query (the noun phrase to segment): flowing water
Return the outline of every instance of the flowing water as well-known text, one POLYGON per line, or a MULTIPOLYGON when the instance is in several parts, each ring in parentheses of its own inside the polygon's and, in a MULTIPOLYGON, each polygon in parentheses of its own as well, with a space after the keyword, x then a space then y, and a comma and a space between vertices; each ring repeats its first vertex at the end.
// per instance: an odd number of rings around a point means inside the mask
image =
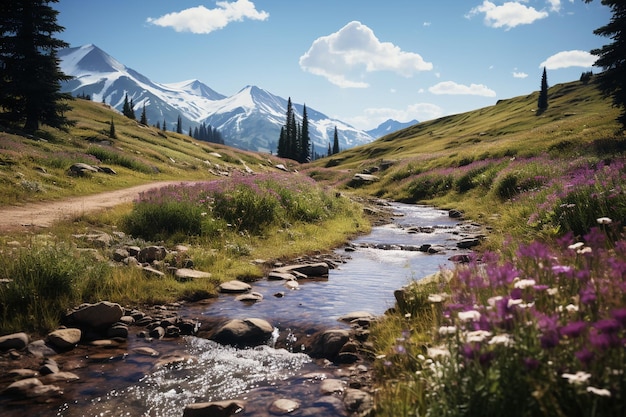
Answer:
MULTIPOLYGON (((69 417, 82 416, 182 416, 184 406, 190 403, 223 400, 237 398, 247 400, 246 410, 240 415, 268 416, 268 404, 279 398, 292 398, 301 402, 301 409, 291 415, 342 416, 346 413, 336 401, 319 393, 320 380, 336 376, 342 369, 323 366, 305 354, 267 346, 243 350, 219 345, 209 340, 195 337, 184 337, 175 342, 158 341, 151 343, 141 339, 130 338, 124 352, 111 351, 108 357, 94 364, 101 357, 96 355, 90 363, 89 352, 84 353, 85 361, 63 365, 82 371, 81 380, 71 384, 64 397, 74 399, 56 410, 53 415, 69 417), (177 355, 181 359, 173 366, 155 366, 155 359, 131 353, 133 348, 147 345, 158 350, 162 357, 177 355)), ((467 253, 456 249, 455 241, 464 233, 463 227, 445 211, 422 206, 394 204, 393 208, 397 213, 392 224, 373 228, 372 232, 353 241, 351 245, 356 250, 337 249, 337 255, 350 258, 330 271, 328 279, 301 280, 299 290, 288 290, 281 281, 262 280, 252 284, 254 291, 263 294, 263 300, 253 304, 239 302, 229 295, 223 295, 206 305, 182 308, 179 315, 200 318, 264 318, 277 328, 276 337, 288 338, 294 347, 298 345, 297 337, 310 332, 306 329, 342 328, 339 317, 352 311, 366 311, 379 316, 395 303, 393 292, 411 281, 436 272, 443 266, 452 264, 447 260, 452 254, 467 253), (448 248, 443 253, 429 254, 416 250, 408 250, 425 244, 438 245, 448 248), (421 228, 417 233, 411 227, 421 228)))

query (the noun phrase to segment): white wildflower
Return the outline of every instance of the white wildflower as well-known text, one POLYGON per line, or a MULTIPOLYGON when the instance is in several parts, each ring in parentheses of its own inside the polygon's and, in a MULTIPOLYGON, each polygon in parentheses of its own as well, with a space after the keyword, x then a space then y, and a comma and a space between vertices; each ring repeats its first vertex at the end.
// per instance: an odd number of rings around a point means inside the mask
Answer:
POLYGON ((611 219, 608 217, 601 217, 597 219, 597 223, 603 225, 607 225, 612 223, 612 219, 611 219))
POLYGON ((423 361, 425 360, 425 356, 421 354, 420 354, 416 357, 420 360, 423 361))
POLYGON ((491 345, 503 345, 507 347, 514 345, 514 340, 512 336, 508 334, 501 334, 493 337, 488 343, 491 345))
POLYGON ((454 326, 442 326, 438 329, 438 333, 441 335, 446 335, 455 334, 457 330, 458 329, 454 326))
POLYGON ((591 374, 584 372, 580 371, 575 374, 565 373, 561 375, 563 378, 567 379, 570 384, 579 385, 581 385, 587 382, 591 376, 591 374))
POLYGON ((475 330, 477 331, 472 331, 465 334, 465 339, 467 343, 475 342, 479 343, 483 342, 487 338, 491 337, 492 333, 488 331, 484 330, 475 330))
POLYGON ((441 347, 432 347, 427 349, 427 355, 431 357, 431 358, 444 357, 450 356, 450 353, 448 349, 441 347))
POLYGON ((458 315, 459 320, 463 322, 473 321, 477 321, 479 320, 481 316, 480 312, 479 312, 475 310, 468 310, 470 311, 459 312, 458 315))
POLYGON ((507 304, 508 308, 510 308, 514 306, 519 305, 523 303, 523 300, 521 299, 509 299, 507 304))
POLYGON ((558 294, 558 288, 548 288, 547 293, 549 294, 547 295, 553 296, 557 294, 558 294))
POLYGON ((607 389, 602 389, 591 386, 588 386, 586 389, 587 392, 600 396, 607 397, 611 397, 611 392, 607 389))
POLYGON ((582 242, 578 242, 568 246, 568 249, 573 250, 577 250, 583 247, 584 245, 584 243, 582 242))
POLYGON ((570 313, 578 312, 579 311, 579 307, 573 304, 568 304, 565 308, 566 311, 570 313))
POLYGON ((536 285, 536 281, 533 279, 521 279, 514 283, 514 288, 520 289, 524 289, 530 287, 532 287, 536 285))
POLYGON ((535 303, 536 302, 532 302, 528 303, 520 303, 518 307, 522 309, 526 309, 534 307, 535 303))
POLYGON ((444 298, 440 295, 442 294, 432 294, 428 296, 428 301, 432 303, 440 303, 444 301, 444 298))
POLYGON ((590 253, 592 252, 592 248, 588 247, 585 247, 576 251, 578 252, 576 253, 581 254, 585 254, 590 253))
POLYGON ((411 313, 407 313, 403 316, 408 319, 411 318, 411 313))
POLYGON ((493 296, 495 297, 490 297, 487 301, 489 305, 489 306, 494 307, 498 301, 502 300, 503 297, 501 296, 493 296))

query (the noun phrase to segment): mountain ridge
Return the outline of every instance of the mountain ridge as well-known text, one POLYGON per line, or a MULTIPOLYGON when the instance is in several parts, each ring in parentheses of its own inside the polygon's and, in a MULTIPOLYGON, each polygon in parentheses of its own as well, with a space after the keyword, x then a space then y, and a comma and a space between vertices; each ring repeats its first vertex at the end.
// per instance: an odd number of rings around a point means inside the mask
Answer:
MULTIPOLYGON (((227 144, 245 150, 271 153, 275 151, 281 127, 285 124, 287 100, 257 86, 248 85, 231 96, 224 96, 196 78, 174 83, 158 83, 120 62, 94 44, 87 45, 59 50, 59 55, 61 71, 75 78, 62 84, 62 91, 76 95, 89 96, 95 101, 102 101, 121 111, 126 95, 133 103, 135 112, 139 113, 145 108, 149 124, 166 123, 168 128, 173 129, 180 116, 184 133, 203 123, 218 129, 222 134, 227 144)), ((326 155, 328 144, 333 141, 334 129, 337 128, 341 150, 369 143, 377 138, 366 131, 360 130, 340 120, 331 118, 321 112, 307 106, 310 135, 314 153, 326 155)), ((301 123, 304 104, 292 103, 297 121, 301 123)))

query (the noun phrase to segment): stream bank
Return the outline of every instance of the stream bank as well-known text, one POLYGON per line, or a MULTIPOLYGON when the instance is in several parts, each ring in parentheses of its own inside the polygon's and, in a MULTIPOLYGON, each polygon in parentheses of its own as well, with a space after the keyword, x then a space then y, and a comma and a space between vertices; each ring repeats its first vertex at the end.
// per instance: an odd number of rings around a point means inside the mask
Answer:
MULTIPOLYGON (((281 415, 278 404, 292 404, 290 415, 340 416, 365 413, 371 384, 370 359, 365 355, 351 355, 352 361, 337 361, 334 356, 315 353, 316 341, 328 330, 348 332, 349 349, 356 353, 366 352, 367 320, 349 323, 339 321, 340 317, 357 310, 378 317, 394 304, 394 291, 410 282, 438 271, 440 267, 451 263, 450 258, 466 255, 480 232, 478 227, 450 217, 448 212, 420 206, 393 205, 393 222, 375 227, 369 235, 360 237, 331 253, 298 261, 333 261, 328 276, 298 280, 297 290, 286 287, 288 281, 262 280, 251 283, 250 291, 262 295, 259 302, 241 302, 234 293, 202 302, 160 306, 149 314, 183 318, 202 324, 197 335, 165 339, 138 337, 134 334, 107 347, 80 344, 69 353, 53 357, 60 369, 77 375, 79 379, 70 382, 60 381, 64 392, 38 403, 32 399, 11 402, 4 395, 0 400, 3 416, 22 415, 26 406, 29 411, 67 416, 92 415, 125 415, 180 416, 188 404, 236 400, 246 403, 241 415, 281 415), (271 344, 247 349, 235 349, 209 340, 212 332, 226 320, 260 318, 270 323, 277 331, 271 344)), ((13 364, 28 359, 32 369, 40 369, 42 359, 18 358, 13 364)), ((8 377, 4 373, 0 381, 4 388, 8 377)), ((3 355, 3 368, 12 362, 3 355)), ((236 406, 229 403, 225 405, 225 412, 236 406)))

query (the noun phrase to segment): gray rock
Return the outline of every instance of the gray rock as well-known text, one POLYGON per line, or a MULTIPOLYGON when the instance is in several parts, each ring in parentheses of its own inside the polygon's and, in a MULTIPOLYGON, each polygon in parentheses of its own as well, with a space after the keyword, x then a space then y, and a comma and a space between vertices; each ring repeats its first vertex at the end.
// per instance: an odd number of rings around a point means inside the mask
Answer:
POLYGON ((245 402, 237 400, 224 401, 210 402, 190 404, 186 406, 183 412, 183 417, 228 417, 242 412, 245 408, 245 402))
POLYGON ((295 274, 302 274, 303 277, 327 277, 329 273, 329 265, 324 262, 318 262, 320 263, 290 265, 277 268, 273 271, 282 274, 286 273, 294 275, 295 274))
POLYGON ((126 339, 128 338, 129 330, 127 325, 121 323, 111 326, 107 331, 107 337, 112 339, 115 338, 119 338, 126 339))
POLYGON ((106 301, 102 301, 95 304, 87 304, 82 306, 78 309, 70 313, 67 318, 69 322, 94 328, 110 326, 120 320, 124 313, 124 309, 119 304, 106 301))
POLYGON ((58 354, 58 352, 50 346, 43 340, 38 340, 31 343, 27 346, 27 351, 34 356, 40 358, 45 357, 54 356, 58 354))
POLYGON ((148 277, 157 278, 161 278, 165 277, 165 273, 154 268, 149 266, 148 266, 141 268, 148 277))
POLYGON ((65 329, 59 329, 52 332, 47 335, 47 342, 52 346, 61 350, 68 350, 73 348, 80 342, 82 334, 81 330, 76 328, 67 328, 65 329))
POLYGON ((358 173, 353 176, 352 181, 352 182, 360 184, 367 183, 371 183, 379 181, 379 177, 375 175, 362 173, 358 173))
POLYGON ((0 350, 5 351, 12 349, 20 350, 25 349, 29 342, 29 337, 25 332, 20 332, 3 336, 0 336, 0 350))
POLYGON ((75 176, 84 176, 89 174, 90 173, 97 173, 98 169, 96 167, 83 163, 76 163, 72 165, 71 165, 68 170, 68 175, 75 176))
POLYGON ((329 395, 337 393, 341 394, 345 391, 346 387, 346 383, 344 381, 337 379, 325 379, 320 385, 320 392, 324 395, 329 395))
POLYGON ((364 311, 354 311, 340 317, 339 316, 339 321, 345 322, 349 323, 355 321, 371 321, 375 319, 374 315, 368 312, 364 311))
POLYGON ((263 299, 263 295, 261 293, 255 292, 250 292, 252 293, 248 293, 237 296, 235 300, 243 302, 254 303, 260 301, 263 299))
POLYGON ((291 413, 299 409, 300 407, 300 402, 296 400, 288 399, 278 399, 271 404, 269 409, 270 413, 278 415, 283 415, 291 413))
POLYGON ((58 372, 54 373, 51 373, 41 378, 42 382, 46 384, 57 382, 70 382, 79 380, 80 378, 79 376, 73 373, 69 372, 58 372))
POLYGON ((155 245, 141 249, 137 256, 138 260, 141 262, 145 262, 150 263, 154 261, 160 261, 164 259, 167 255, 167 251, 165 247, 161 246, 153 246, 155 245))
POLYGON ((321 357, 332 360, 337 356, 343 347, 349 340, 349 331, 344 329, 330 329, 325 331, 317 337, 314 343, 312 355, 321 357))
POLYGON ((113 260, 117 262, 123 262, 124 260, 130 256, 128 250, 121 248, 119 248, 114 251, 113 256, 113 260))
POLYGON ((175 278, 179 281, 183 282, 187 281, 191 281, 197 279, 206 279, 211 277, 211 274, 207 272, 186 268, 180 268, 175 271, 175 278))
POLYGON ((352 415, 356 415, 361 416, 366 415, 370 412, 373 407, 373 400, 371 395, 366 392, 356 389, 347 389, 345 393, 344 399, 344 403, 347 411, 352 415))
POLYGON ((238 280, 232 280, 220 284, 219 287, 220 292, 225 293, 241 293, 250 291, 252 287, 248 284, 238 280))
POLYGON ((20 379, 33 378, 37 376, 38 375, 38 371, 30 369, 12 369, 7 372, 7 374, 10 378, 15 379, 20 379))
POLYGON ((249 318, 245 319, 234 319, 229 321, 220 327, 213 336, 213 340, 221 344, 238 346, 243 347, 256 346, 264 344, 271 338, 274 328, 270 323, 262 319, 254 318, 249 318))

